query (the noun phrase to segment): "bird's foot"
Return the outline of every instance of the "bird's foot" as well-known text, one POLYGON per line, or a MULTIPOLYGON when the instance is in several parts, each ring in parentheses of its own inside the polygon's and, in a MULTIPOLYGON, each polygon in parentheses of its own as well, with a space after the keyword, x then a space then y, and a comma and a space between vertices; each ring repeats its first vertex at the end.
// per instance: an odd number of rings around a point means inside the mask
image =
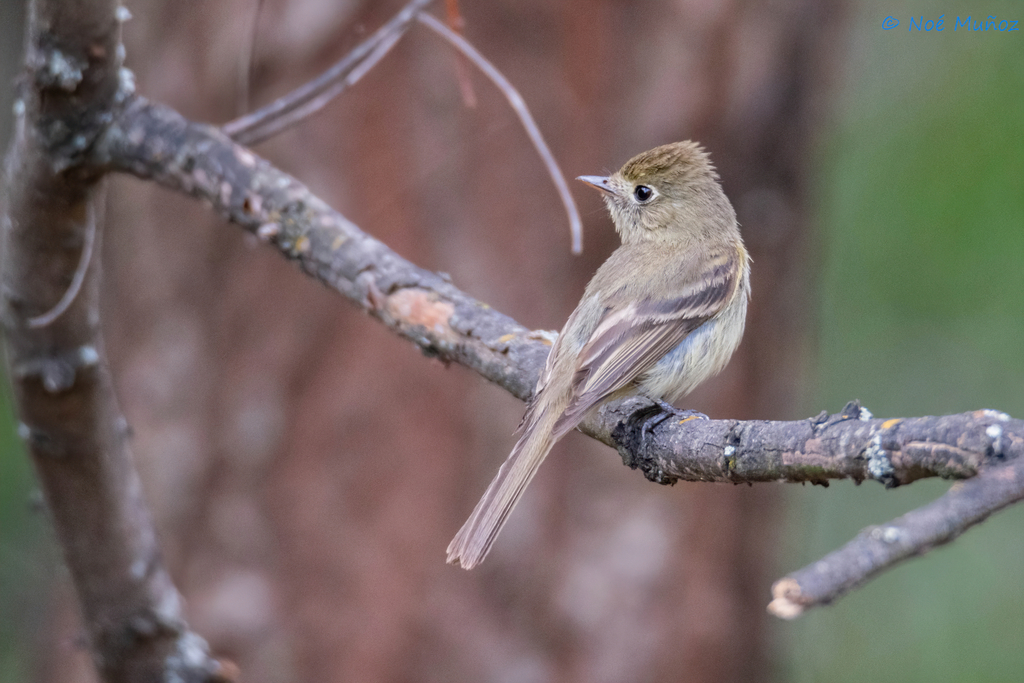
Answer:
POLYGON ((663 484, 673 484, 676 478, 663 471, 660 460, 653 451, 654 440, 650 438, 660 425, 675 418, 679 424, 697 419, 710 419, 705 415, 693 410, 680 410, 663 401, 656 401, 634 412, 614 429, 612 436, 624 464, 633 469, 640 469, 649 480, 663 484))
POLYGON ((644 420, 641 426, 641 438, 643 443, 646 443, 657 427, 675 416, 676 409, 671 405, 659 400, 651 409, 650 413, 644 420))
POLYGON ((656 428, 665 422, 671 419, 675 419, 681 424, 696 419, 709 420, 708 416, 697 411, 691 410, 681 410, 663 401, 659 400, 655 402, 659 412, 653 412, 653 406, 651 413, 644 420, 641 430, 643 440, 646 441, 648 435, 653 433, 656 428))

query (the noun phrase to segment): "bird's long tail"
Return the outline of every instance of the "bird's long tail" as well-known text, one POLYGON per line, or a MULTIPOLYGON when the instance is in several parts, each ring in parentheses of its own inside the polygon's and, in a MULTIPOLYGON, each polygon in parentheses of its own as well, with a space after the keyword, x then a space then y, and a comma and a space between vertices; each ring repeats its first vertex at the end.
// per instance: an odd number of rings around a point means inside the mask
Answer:
POLYGON ((469 517, 447 548, 447 563, 458 564, 468 570, 482 562, 508 517, 557 439, 567 430, 559 429, 560 434, 553 431, 559 415, 541 409, 536 417, 529 415, 522 435, 506 460, 469 517))

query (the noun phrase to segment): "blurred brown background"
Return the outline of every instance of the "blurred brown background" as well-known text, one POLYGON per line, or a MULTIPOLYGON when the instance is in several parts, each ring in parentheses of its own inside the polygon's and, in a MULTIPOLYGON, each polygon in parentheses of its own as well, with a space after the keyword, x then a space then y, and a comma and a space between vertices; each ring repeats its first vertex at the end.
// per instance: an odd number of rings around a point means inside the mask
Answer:
MULTIPOLYGON (((880 524, 940 495, 950 484, 932 480, 892 490, 840 481, 828 487, 655 486, 622 467, 613 451, 571 434, 546 464, 485 565, 471 573, 443 565, 444 549, 510 448, 523 405, 461 368, 440 366, 191 201, 121 177, 110 193, 104 319, 114 372, 169 564, 187 599, 190 622, 251 681, 785 681, 795 683, 1007 683, 1023 672, 1024 504, 1012 507, 943 548, 886 573, 849 596, 790 624, 764 616, 770 581, 835 549, 868 524, 880 524)), ((989 407, 1024 416, 1024 33, 952 30, 968 15, 1024 23, 1020 0, 850 0, 838 5, 795 0, 475 3, 463 0, 467 36, 519 86, 568 176, 613 170, 637 151, 683 137, 703 141, 717 162, 756 262, 747 340, 724 374, 685 402, 716 417, 810 416, 857 397, 878 416, 938 415, 989 407), (946 21, 942 33, 909 29, 910 18, 946 21)), ((458 286, 533 327, 558 329, 615 239, 600 200, 583 186, 573 187, 587 223, 585 256, 570 257, 565 217, 541 165, 502 98, 476 74, 477 109, 462 106, 451 50, 426 30, 416 27, 362 83, 303 126, 257 149, 417 264, 450 272, 458 286)), ((63 566, 12 419, 0 419, 0 683, 89 681, 92 677, 63 566)), ((242 109, 238 65, 248 55, 257 1, 180 2, 129 0, 128 59, 142 92, 198 119, 224 123, 242 109)), ((315 74, 397 11, 400 2, 263 0, 250 99, 262 104, 315 74)), ((8 134, 24 2, 0 3, 0 144, 8 134)))
MULTIPOLYGON (((558 446, 482 568, 470 573, 444 565, 443 551, 513 443, 523 405, 467 371, 432 361, 196 203, 129 178, 112 182, 104 247, 106 337, 115 379, 171 570, 187 600, 190 624, 254 683, 293 681, 634 681, 747 682, 773 679, 775 667, 764 624, 780 510, 776 489, 703 486, 658 487, 622 467, 614 452, 575 433, 558 446)), ((754 259, 753 298, 746 340, 726 372, 685 402, 715 417, 790 418, 808 349, 807 158, 836 60, 837 5, 810 0, 654 2, 504 0, 463 4, 467 37, 520 88, 568 177, 613 170, 636 152, 679 139, 701 140, 717 164, 754 259)), ((585 255, 570 256, 566 220, 549 179, 505 101, 478 73, 471 75, 479 106, 463 106, 451 48, 421 27, 417 27, 356 87, 302 126, 256 149, 371 233, 423 267, 449 272, 457 286, 531 327, 558 330, 577 301, 588 278, 618 242, 598 196, 573 186, 585 218, 585 255)), ((262 104, 316 74, 399 9, 401 2, 265 0, 256 23, 254 0, 195 3, 149 0, 133 3, 124 38, 140 92, 200 121, 225 122, 245 107, 238 75, 256 24, 250 99, 262 104)), ((76 646, 74 606, 57 599, 37 662, 37 681, 86 681, 93 676, 86 653, 76 646)))

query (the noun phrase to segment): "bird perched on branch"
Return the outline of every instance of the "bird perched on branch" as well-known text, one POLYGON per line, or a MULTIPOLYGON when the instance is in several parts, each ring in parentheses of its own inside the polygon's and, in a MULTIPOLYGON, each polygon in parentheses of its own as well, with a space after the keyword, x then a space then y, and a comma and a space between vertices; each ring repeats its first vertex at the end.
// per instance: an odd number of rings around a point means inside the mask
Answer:
POLYGON ((742 337, 749 294, 749 257, 742 241, 734 212, 707 154, 696 144, 688 141, 665 145, 637 155, 610 177, 582 176, 578 179, 600 190, 622 242, 593 277, 552 348, 520 428, 520 438, 470 516, 448 547, 448 561, 470 570, 484 559, 509 515, 555 442, 601 404, 635 393, 657 400, 677 401, 726 365, 742 337))

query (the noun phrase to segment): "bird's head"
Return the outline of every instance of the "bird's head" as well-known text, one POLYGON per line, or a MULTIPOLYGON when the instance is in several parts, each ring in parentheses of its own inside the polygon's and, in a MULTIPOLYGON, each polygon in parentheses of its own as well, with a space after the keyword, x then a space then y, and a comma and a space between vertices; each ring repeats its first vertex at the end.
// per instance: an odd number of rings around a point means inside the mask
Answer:
POLYGON ((629 160, 621 169, 609 176, 582 176, 578 179, 600 190, 623 243, 633 243, 666 238, 675 239, 687 236, 701 238, 713 233, 736 230, 735 214, 719 183, 717 174, 706 153, 695 142, 685 141, 661 146, 642 153, 629 160))

